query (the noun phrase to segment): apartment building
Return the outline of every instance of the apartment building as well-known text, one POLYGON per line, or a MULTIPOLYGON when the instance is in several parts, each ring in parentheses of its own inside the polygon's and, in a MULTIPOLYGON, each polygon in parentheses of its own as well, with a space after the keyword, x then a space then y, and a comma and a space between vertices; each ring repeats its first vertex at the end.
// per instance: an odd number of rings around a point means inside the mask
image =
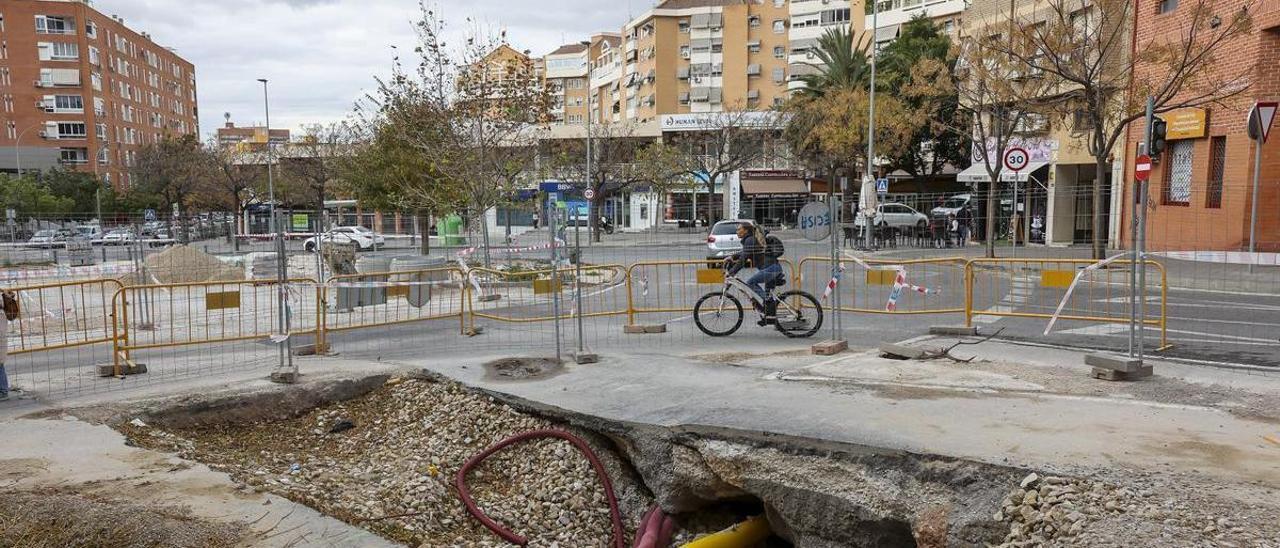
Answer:
POLYGON ((969 0, 880 0, 876 3, 878 11, 874 18, 870 15, 866 15, 864 27, 868 34, 874 35, 875 46, 878 50, 896 39, 902 26, 914 18, 921 17, 931 20, 941 33, 954 37, 961 24, 962 15, 968 4, 969 0))
POLYGON ((859 0, 848 1, 840 0, 790 0, 787 9, 790 17, 787 32, 789 43, 788 62, 788 89, 795 90, 803 87, 803 82, 799 80, 802 76, 814 73, 819 70, 815 65, 818 61, 813 51, 817 48, 819 38, 831 29, 845 27, 853 30, 855 44, 864 42, 864 3, 859 0))
POLYGON ((597 33, 590 38, 588 50, 589 69, 588 82, 588 112, 594 122, 598 123, 617 122, 623 120, 620 83, 623 66, 621 47, 622 43, 621 33, 597 33))
MULTIPOLYGON (((1245 75, 1250 84, 1244 92, 1218 103, 1160 114, 1168 125, 1168 145, 1150 174, 1147 244, 1149 250, 1179 252, 1249 250, 1255 177, 1259 180, 1255 250, 1272 254, 1255 257, 1260 264, 1276 264, 1276 252, 1280 252, 1280 123, 1273 124, 1268 141, 1260 147, 1247 134, 1246 118, 1256 102, 1280 101, 1280 1, 1249 2, 1242 0, 1213 2, 1214 15, 1224 21, 1247 6, 1253 21, 1248 32, 1225 42, 1213 55, 1216 74, 1224 79, 1245 75), (1260 171, 1255 175, 1255 159, 1261 147, 1260 171)), ((1139 45, 1187 24, 1196 15, 1194 2, 1143 0, 1136 2, 1136 40, 1139 45)), ((1134 195, 1134 160, 1144 139, 1145 124, 1138 122, 1129 127, 1127 148, 1116 156, 1123 159, 1124 176, 1119 179, 1122 195, 1134 195)), ((1123 200, 1119 236, 1128 245, 1133 212, 1132 200, 1123 200)), ((1153 63, 1136 66, 1137 76, 1168 70, 1164 65, 1153 63)), ((1215 255, 1237 263, 1251 259, 1243 254, 1215 255)), ((1188 89, 1176 101, 1197 91, 1188 89)))
POLYGON ((580 43, 563 45, 544 58, 546 91, 551 97, 550 115, 552 123, 576 124, 584 124, 588 113, 587 99, 590 94, 588 89, 589 53, 591 42, 585 41, 580 43))
POLYGON ((86 0, 0 0, 0 139, 0 170, 17 172, 24 152, 57 150, 59 164, 95 174, 120 189, 129 187, 129 170, 141 146, 158 141, 166 134, 193 134, 199 131, 194 65, 153 40, 149 34, 129 29, 122 18, 97 12, 86 0))

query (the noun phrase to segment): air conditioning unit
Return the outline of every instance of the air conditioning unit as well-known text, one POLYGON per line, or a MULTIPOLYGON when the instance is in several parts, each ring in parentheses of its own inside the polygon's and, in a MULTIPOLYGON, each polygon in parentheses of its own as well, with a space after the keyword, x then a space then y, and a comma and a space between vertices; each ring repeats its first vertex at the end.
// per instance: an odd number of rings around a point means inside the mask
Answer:
POLYGON ((46 87, 46 82, 39 80, 34 81, 34 86, 38 88, 46 87))

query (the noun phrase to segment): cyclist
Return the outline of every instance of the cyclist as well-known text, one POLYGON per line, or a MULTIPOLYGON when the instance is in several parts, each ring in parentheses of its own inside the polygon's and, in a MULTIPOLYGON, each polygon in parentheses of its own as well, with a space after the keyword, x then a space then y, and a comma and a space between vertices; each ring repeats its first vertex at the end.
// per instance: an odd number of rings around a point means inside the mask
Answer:
POLYGON ((728 259, 730 267, 729 275, 734 275, 747 266, 747 262, 758 271, 745 282, 757 295, 764 304, 764 318, 760 321, 761 326, 776 322, 776 314, 777 304, 766 290, 766 284, 784 276, 778 260, 784 253, 782 242, 776 237, 768 234, 758 227, 750 223, 741 223, 736 231, 742 246, 742 250, 728 259))

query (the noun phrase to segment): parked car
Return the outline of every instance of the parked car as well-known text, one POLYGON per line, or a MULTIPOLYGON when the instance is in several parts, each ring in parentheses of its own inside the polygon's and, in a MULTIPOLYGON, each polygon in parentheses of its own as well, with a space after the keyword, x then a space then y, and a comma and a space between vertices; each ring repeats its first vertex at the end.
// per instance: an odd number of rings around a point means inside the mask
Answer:
POLYGON ((385 238, 369 229, 361 226, 336 227, 319 236, 315 236, 305 240, 303 246, 306 251, 313 252, 321 245, 333 242, 340 243, 354 243, 359 251, 377 250, 385 245, 385 238))
POLYGON ((44 229, 36 232, 30 239, 27 244, 29 247, 46 248, 62 247, 65 246, 66 241, 74 237, 75 233, 68 229, 44 229))
POLYGON ((958 194, 947 199, 941 204, 930 211, 930 216, 945 218, 951 215, 956 215, 965 207, 970 204, 972 197, 970 194, 958 194))
POLYGON ((708 263, 709 268, 718 266, 720 261, 738 252, 743 248, 736 233, 739 226, 745 224, 755 226, 754 220, 746 219, 718 221, 712 228, 707 238, 708 255, 707 259, 716 263, 708 263))
POLYGON ((102 238, 102 244, 111 246, 124 245, 132 245, 137 242, 137 238, 131 229, 125 228, 117 228, 106 233, 102 238))
POLYGON ((100 244, 104 233, 99 225, 93 224, 95 225, 82 225, 74 227, 75 237, 78 238, 87 240, 95 244, 100 244))
MULTIPOLYGON (((896 203, 879 204, 873 223, 876 227, 886 227, 902 229, 915 227, 923 229, 929 225, 929 218, 925 215, 904 204, 896 203)), ((855 226, 861 226, 865 224, 867 218, 863 215, 858 215, 855 221, 855 226)))
POLYGON ((151 235, 149 243, 150 247, 165 247, 176 243, 171 234, 170 230, 166 227, 159 228, 151 235))

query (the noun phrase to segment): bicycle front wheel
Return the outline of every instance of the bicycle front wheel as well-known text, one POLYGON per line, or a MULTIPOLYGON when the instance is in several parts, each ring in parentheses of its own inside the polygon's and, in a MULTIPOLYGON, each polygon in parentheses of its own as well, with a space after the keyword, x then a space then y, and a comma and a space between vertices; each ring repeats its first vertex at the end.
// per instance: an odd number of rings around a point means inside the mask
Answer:
POLYGON ((824 316, 822 306, 813 295, 803 291, 793 290, 778 295, 779 300, 776 317, 778 330, 790 338, 804 338, 811 337, 819 331, 823 323, 824 316))
POLYGON ((695 305, 693 315, 696 326, 705 334, 714 337, 722 337, 731 335, 739 329, 744 319, 743 307, 736 297, 725 292, 704 294, 695 305))

